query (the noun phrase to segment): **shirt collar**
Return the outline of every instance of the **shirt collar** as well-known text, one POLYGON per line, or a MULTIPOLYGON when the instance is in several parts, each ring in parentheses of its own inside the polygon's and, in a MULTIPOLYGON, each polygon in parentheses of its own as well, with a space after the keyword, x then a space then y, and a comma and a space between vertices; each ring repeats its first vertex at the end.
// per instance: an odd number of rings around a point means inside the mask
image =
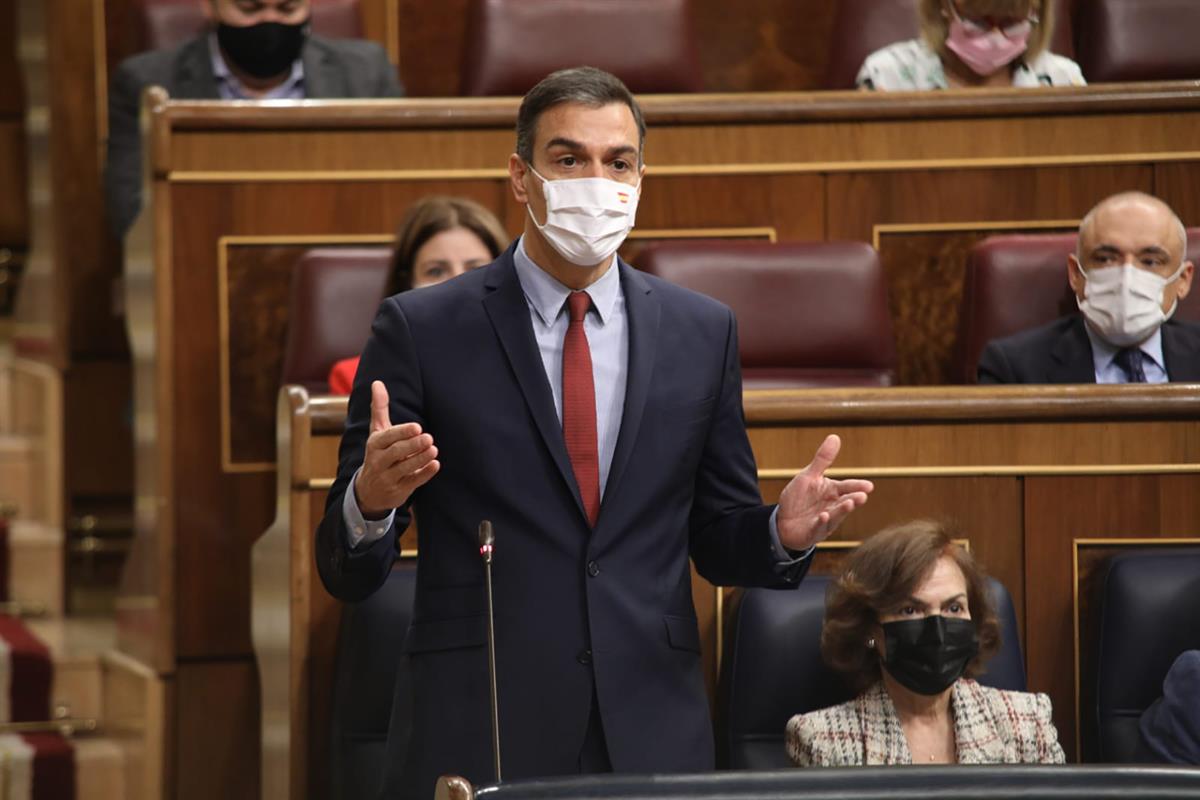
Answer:
MULTIPOLYGON (((528 301, 545 325, 550 326, 565 307, 567 297, 573 290, 563 284, 535 264, 526 252, 522 235, 514 254, 514 262, 519 282, 528 301)), ((610 318, 620 293, 619 271, 615 255, 612 263, 602 276, 584 290, 589 294, 601 325, 605 324, 610 318)))
POLYGON ((209 33, 209 47, 212 71, 224 99, 254 100, 290 99, 302 88, 304 80, 304 71, 302 58, 298 58, 293 61, 289 75, 283 82, 260 96, 250 96, 244 85, 231 70, 222 53, 215 31, 209 33))
MULTIPOLYGON (((1099 336, 1085 320, 1085 330, 1091 344, 1095 370, 1097 374, 1102 373, 1109 368, 1120 351, 1125 348, 1116 347, 1099 336)), ((1161 326, 1159 326, 1150 337, 1139 345, 1139 349, 1145 358, 1152 360, 1155 364, 1165 372, 1165 367, 1163 355, 1161 326)))

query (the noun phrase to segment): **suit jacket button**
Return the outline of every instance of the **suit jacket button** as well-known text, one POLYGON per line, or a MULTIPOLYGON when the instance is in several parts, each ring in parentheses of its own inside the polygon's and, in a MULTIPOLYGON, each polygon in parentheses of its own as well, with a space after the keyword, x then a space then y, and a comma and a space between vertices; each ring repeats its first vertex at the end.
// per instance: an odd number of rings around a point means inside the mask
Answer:
POLYGON ((590 665, 592 662, 592 651, 589 649, 584 649, 577 656, 577 661, 582 665, 590 665))
POLYGON ((600 569, 597 562, 592 560, 587 563, 587 574, 591 577, 596 577, 600 573, 600 569))

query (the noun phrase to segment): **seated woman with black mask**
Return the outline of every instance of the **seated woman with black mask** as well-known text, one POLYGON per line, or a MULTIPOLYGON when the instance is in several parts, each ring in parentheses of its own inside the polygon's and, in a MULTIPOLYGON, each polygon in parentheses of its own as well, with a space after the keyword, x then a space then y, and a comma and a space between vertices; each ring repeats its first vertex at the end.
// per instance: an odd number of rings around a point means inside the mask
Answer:
POLYGON ((787 726, 787 750, 798 766, 846 766, 870 764, 951 763, 1061 763, 1065 760, 1052 721, 1048 696, 983 687, 973 679, 999 647, 999 625, 992 609, 984 576, 970 555, 937 522, 919 521, 882 531, 858 547, 827 594, 821 649, 826 662, 846 675, 861 694, 842 705, 792 717, 787 726))

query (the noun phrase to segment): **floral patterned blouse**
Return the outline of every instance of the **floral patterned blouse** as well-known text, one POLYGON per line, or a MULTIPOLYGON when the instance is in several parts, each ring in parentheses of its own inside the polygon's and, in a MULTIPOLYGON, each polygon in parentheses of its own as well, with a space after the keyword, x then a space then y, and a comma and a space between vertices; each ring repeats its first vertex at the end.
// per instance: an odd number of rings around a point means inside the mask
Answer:
MULTIPOLYGON (((892 44, 869 55, 857 75, 856 83, 860 88, 889 91, 910 91, 948 89, 948 84, 940 57, 919 38, 892 44)), ((1086 82, 1078 65, 1070 59, 1044 51, 1029 62, 1020 61, 1013 72, 1013 86, 1017 88, 1034 88, 1042 86, 1084 86, 1086 82)))

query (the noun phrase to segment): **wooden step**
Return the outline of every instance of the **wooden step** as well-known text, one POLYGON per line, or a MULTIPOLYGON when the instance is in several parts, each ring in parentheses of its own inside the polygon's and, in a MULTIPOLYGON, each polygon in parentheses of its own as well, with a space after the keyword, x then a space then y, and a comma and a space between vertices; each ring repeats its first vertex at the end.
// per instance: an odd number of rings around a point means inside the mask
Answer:
POLYGON ((51 617, 59 617, 64 613, 65 539, 63 531, 43 524, 26 520, 17 519, 10 522, 9 541, 9 599, 19 607, 23 606, 51 617))
POLYGON ((18 517, 26 518, 35 517, 41 510, 41 489, 37 484, 35 477, 38 473, 38 458, 33 438, 19 435, 0 434, 0 504, 10 504, 16 509, 18 517))
POLYGON ((102 694, 103 664, 104 654, 114 646, 116 637, 114 620, 105 618, 67 618, 63 619, 27 619, 26 626, 49 648, 54 667, 54 680, 51 692, 52 711, 55 717, 103 721, 104 715, 102 694))
POLYGON ((124 746, 117 740, 102 735, 98 736, 78 736, 71 741, 75 749, 76 781, 76 800, 116 800, 130 797, 126 781, 126 755, 124 746))

